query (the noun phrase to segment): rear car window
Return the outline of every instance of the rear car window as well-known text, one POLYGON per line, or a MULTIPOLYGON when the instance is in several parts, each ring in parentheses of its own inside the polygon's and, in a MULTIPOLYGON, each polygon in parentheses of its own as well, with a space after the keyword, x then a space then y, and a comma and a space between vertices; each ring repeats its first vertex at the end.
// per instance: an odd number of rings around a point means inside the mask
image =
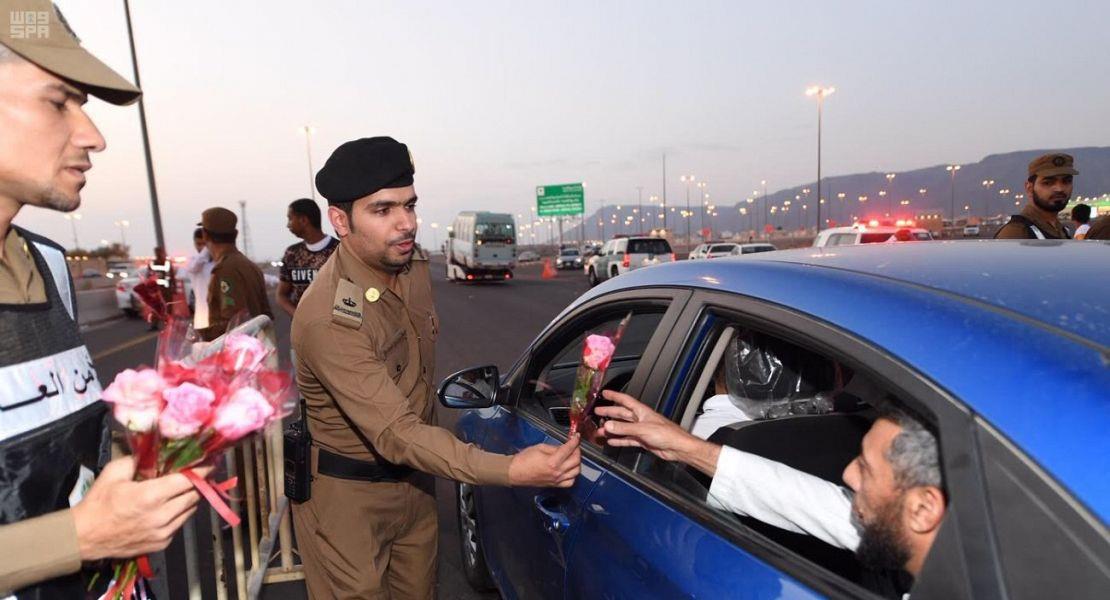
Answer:
POLYGON ((730 252, 734 249, 734 245, 730 244, 725 244, 723 245, 715 245, 710 248, 710 253, 715 253, 730 252))
POLYGON ((885 242, 892 237, 893 233, 865 233, 861 235, 859 243, 863 244, 874 243, 880 243, 885 242))
POLYGON ((742 247, 742 254, 747 254, 765 252, 772 251, 776 249, 771 246, 751 246, 747 247, 742 247))
POLYGON ((629 253, 636 254, 670 254, 671 248, 666 240, 662 239, 635 239, 629 241, 629 253))

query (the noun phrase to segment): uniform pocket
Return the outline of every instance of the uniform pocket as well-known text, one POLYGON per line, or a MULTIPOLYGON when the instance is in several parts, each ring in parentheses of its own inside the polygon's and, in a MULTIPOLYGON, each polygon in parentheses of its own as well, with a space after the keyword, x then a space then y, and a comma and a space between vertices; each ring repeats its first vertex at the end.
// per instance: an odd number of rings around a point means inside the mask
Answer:
POLYGON ((407 338, 407 332, 403 329, 399 329, 389 337, 386 343, 382 347, 380 353, 387 370, 391 377, 395 380, 399 379, 407 366, 409 360, 409 356, 407 338))

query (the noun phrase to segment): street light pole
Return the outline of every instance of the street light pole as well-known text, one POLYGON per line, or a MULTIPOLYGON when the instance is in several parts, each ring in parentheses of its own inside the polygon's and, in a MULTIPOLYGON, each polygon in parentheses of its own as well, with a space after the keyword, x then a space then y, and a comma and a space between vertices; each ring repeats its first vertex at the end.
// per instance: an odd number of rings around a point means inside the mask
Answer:
POLYGON ((74 250, 76 250, 80 247, 79 243, 78 236, 76 221, 81 220, 82 216, 78 213, 72 213, 63 215, 65 219, 71 222, 73 238, 74 242, 74 250))
MULTIPOLYGON (((806 96, 817 96, 817 102, 818 125, 817 140, 817 198, 820 199, 821 195, 821 140, 822 118, 822 107, 824 98, 835 92, 835 87, 825 87, 817 85, 809 87, 806 91, 806 96)), ((821 228, 821 216, 820 203, 818 203, 817 214, 817 233, 819 233, 821 228)))
POLYGON ((893 206, 894 196, 892 188, 892 183, 897 174, 894 173, 887 173, 885 177, 888 183, 886 192, 888 196, 888 212, 887 216, 890 217, 893 213, 893 206))
POLYGON ((950 190, 951 194, 950 203, 950 227, 955 227, 955 193, 954 180, 956 173, 961 167, 961 165, 956 164, 952 165, 948 165, 946 169, 950 174, 950 190))
POLYGON ((694 183, 695 177, 692 175, 681 175, 680 180, 685 184, 686 190, 686 214, 684 218, 686 219, 687 241, 687 248, 691 247, 691 225, 689 217, 691 213, 690 208, 690 183, 694 183))
POLYGON ((305 136, 306 146, 306 151, 308 174, 308 181, 312 200, 316 201, 314 179, 314 171, 312 163, 311 147, 310 140, 312 133, 314 133, 316 129, 308 125, 303 125, 302 130, 305 136))
POLYGON ((643 234, 643 224, 644 220, 643 215, 642 194, 643 186, 637 186, 638 194, 638 213, 639 227, 638 225, 639 230, 638 234, 643 234))
MULTIPOLYGON (((141 137, 143 144, 149 190, 151 198, 152 217, 157 245, 164 248, 165 244, 161 217, 151 153, 145 114, 145 106, 143 96, 139 96, 138 103, 141 137)), ((124 0, 125 16, 127 28, 135 82, 135 86, 141 89, 141 83, 130 13, 129 0, 124 0)))

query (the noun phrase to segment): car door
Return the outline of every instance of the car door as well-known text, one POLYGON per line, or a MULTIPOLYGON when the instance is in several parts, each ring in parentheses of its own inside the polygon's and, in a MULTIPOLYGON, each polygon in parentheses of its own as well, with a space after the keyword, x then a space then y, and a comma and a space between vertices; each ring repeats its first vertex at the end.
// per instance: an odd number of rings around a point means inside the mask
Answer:
MULTIPOLYGON (((839 562, 822 562, 830 554, 817 542, 816 553, 788 536, 792 533, 762 524, 760 529, 733 514, 711 508, 704 500, 709 486, 684 465, 665 462, 639 449, 625 449, 616 465, 597 483, 585 506, 567 565, 566 598, 783 598, 879 598, 865 580, 848 576, 866 577, 858 565, 844 564, 844 554, 831 556, 839 562)), ((931 383, 875 348, 833 327, 783 307, 724 293, 697 292, 687 304, 643 389, 641 400, 684 427, 699 407, 690 403, 696 381, 706 381, 705 369, 726 327, 751 327, 774 339, 778 348, 784 344, 846 367, 852 373, 863 373, 935 421, 949 497, 948 514, 934 541, 922 573, 913 588, 914 598, 997 598, 994 561, 988 541, 985 498, 977 472, 967 463, 973 453, 972 418, 931 383)), ((788 436, 780 445, 794 449, 806 442, 788 436)), ((822 449, 813 448, 811 455, 824 456, 822 449)), ((893 398, 880 392, 876 398, 893 398)))
MULTIPOLYGON (((612 332, 624 315, 633 314, 606 376, 605 386, 638 392, 674 323, 689 292, 674 290, 645 290, 606 295, 585 305, 550 326, 508 376, 511 405, 497 408, 484 424, 483 449, 510 455, 537 443, 561 444, 566 440, 569 421, 568 409, 584 338, 589 333, 612 332)), ((482 538, 491 572, 505 598, 564 598, 565 564, 581 515, 594 486, 603 479, 614 460, 614 452, 583 440, 582 473, 572 488, 563 490, 530 488, 480 487, 475 493, 482 538)))

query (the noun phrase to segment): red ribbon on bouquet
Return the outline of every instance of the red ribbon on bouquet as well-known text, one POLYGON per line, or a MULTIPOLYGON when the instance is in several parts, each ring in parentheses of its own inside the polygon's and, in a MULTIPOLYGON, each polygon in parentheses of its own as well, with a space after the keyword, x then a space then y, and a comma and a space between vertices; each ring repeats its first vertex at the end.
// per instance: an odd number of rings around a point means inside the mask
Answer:
POLYGON ((224 520, 231 526, 238 526, 242 520, 234 513, 224 500, 230 498, 228 491, 237 485, 237 477, 233 477, 223 482, 214 485, 198 475, 191 469, 185 469, 180 472, 186 477, 224 520))

